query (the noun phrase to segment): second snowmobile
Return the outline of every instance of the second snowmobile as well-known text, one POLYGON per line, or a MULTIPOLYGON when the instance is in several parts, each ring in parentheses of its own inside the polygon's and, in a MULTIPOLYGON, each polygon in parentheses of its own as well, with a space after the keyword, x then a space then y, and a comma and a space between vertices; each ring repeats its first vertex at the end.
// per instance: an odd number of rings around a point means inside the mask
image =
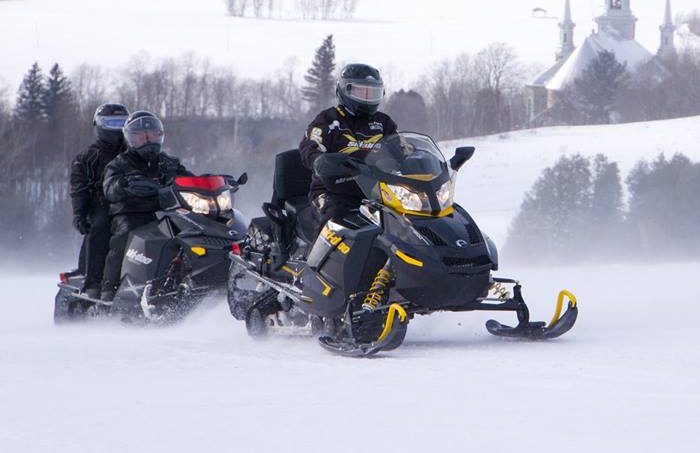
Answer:
POLYGON ((396 348, 402 344, 409 321, 413 316, 441 311, 511 311, 517 314, 518 326, 510 327, 493 320, 486 323, 487 331, 498 336, 531 339, 556 338, 573 328, 578 312, 576 297, 566 290, 560 293, 554 318, 550 323, 532 322, 518 281, 494 276, 499 264, 496 246, 465 210, 453 201, 455 176, 460 167, 470 159, 475 151, 473 147, 460 147, 448 162, 430 137, 414 133, 402 133, 383 138, 360 159, 346 154, 323 154, 313 166, 327 186, 353 178, 367 198, 358 210, 343 218, 329 221, 323 226, 318 238, 314 238, 306 195, 310 174, 300 163, 297 151, 289 151, 278 156, 275 180, 277 202, 265 205, 266 217, 252 220, 246 247, 233 253, 229 285, 229 302, 233 315, 239 319, 245 317, 249 333, 256 336, 272 331, 301 330, 318 335, 321 346, 332 352, 348 356, 367 356, 396 348), (565 301, 569 306, 561 314, 565 301))
POLYGON ((161 190, 159 195, 161 208, 156 214, 157 220, 133 231, 129 236, 121 273, 121 282, 114 300, 110 302, 90 298, 81 291, 84 277, 77 272, 61 273, 59 291, 55 299, 54 318, 56 323, 105 315, 118 316, 131 322, 166 323, 177 321, 190 312, 204 296, 212 291, 226 287, 231 249, 237 249, 246 236, 246 225, 240 212, 234 208, 234 194, 247 180, 247 174, 237 179, 227 175, 182 176, 174 178, 172 184, 161 190))

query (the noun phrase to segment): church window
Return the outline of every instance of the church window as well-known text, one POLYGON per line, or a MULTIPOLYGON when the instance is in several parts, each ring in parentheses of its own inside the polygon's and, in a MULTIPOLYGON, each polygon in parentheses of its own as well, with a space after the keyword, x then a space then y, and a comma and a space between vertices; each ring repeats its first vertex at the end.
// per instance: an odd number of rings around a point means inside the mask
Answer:
POLYGON ((613 9, 621 10, 622 8, 622 0, 610 0, 610 8, 613 9))

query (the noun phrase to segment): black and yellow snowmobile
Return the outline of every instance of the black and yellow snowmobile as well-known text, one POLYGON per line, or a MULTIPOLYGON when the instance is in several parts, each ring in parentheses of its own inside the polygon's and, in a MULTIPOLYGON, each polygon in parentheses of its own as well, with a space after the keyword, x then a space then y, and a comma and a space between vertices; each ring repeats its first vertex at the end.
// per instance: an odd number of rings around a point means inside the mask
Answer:
POLYGON ((317 238, 313 238, 306 192, 310 175, 301 165, 296 150, 278 155, 275 179, 277 202, 265 205, 266 217, 252 220, 247 246, 233 255, 229 284, 229 301, 232 313, 240 320, 245 317, 249 333, 256 336, 272 331, 296 329, 319 335, 320 344, 327 350, 347 356, 366 356, 397 348, 403 342, 409 321, 414 315, 445 311, 511 311, 517 314, 518 326, 509 327, 492 320, 486 324, 488 331, 497 336, 530 339, 554 339, 572 329, 577 317, 577 300, 568 290, 560 293, 554 318, 550 323, 532 322, 518 282, 492 275, 499 268, 496 246, 463 208, 453 202, 455 174, 474 153, 474 147, 460 147, 448 162, 430 137, 414 133, 402 133, 383 138, 361 159, 342 153, 321 155, 313 168, 328 186, 352 177, 367 197, 361 207, 344 218, 328 221, 317 238), (561 313, 566 301, 569 307, 561 313))

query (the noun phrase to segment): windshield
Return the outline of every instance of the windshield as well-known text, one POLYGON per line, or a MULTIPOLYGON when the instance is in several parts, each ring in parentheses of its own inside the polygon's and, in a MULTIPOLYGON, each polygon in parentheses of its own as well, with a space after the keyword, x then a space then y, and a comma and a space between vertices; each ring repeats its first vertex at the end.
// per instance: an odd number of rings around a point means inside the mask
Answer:
POLYGON ((430 137, 415 133, 402 133, 384 137, 368 154, 365 159, 366 164, 377 169, 381 172, 404 178, 421 181, 431 181, 448 172, 448 167, 444 157, 436 145, 430 137))

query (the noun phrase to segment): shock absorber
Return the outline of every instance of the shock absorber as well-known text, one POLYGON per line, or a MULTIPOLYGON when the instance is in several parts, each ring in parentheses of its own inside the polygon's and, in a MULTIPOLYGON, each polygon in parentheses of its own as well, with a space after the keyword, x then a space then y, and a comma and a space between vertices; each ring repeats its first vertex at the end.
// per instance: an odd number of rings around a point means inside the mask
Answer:
POLYGON ((388 260, 384 267, 380 269, 374 279, 369 291, 363 301, 362 310, 373 311, 385 300, 385 296, 388 296, 388 292, 392 277, 392 274, 390 270, 390 260, 388 260))

